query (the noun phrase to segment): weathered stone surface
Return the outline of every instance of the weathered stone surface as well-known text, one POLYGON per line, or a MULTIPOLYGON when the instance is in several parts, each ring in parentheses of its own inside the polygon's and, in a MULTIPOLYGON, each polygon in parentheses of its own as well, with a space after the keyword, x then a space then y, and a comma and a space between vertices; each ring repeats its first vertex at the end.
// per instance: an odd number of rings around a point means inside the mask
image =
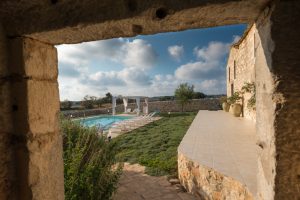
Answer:
POLYGON ((59 101, 56 101, 59 99, 58 88, 58 84, 54 82, 42 81, 28 80, 26 84, 27 84, 28 96, 28 101, 27 105, 28 113, 29 131, 34 135, 37 134, 37 135, 50 133, 58 131, 59 124, 58 120, 59 110, 59 101))
POLYGON ((115 193, 112 198, 114 200, 194 200, 198 199, 198 198, 184 191, 180 190, 178 185, 171 185, 168 181, 166 176, 150 176, 145 173, 145 167, 138 164, 134 164, 124 163, 123 173, 121 177, 119 182, 117 191, 115 193))
POLYGON ((299 127, 300 111, 299 93, 300 83, 300 71, 298 66, 300 65, 300 42, 296 39, 300 28, 299 13, 300 5, 295 1, 278 1, 270 7, 266 8, 259 18, 256 23, 255 39, 254 43, 255 47, 255 69, 257 93, 256 100, 256 115, 258 144, 261 148, 260 156, 258 166, 258 194, 261 199, 300 199, 299 183, 300 149, 299 127))
POLYGON ((63 170, 62 147, 62 138, 59 131, 59 98, 57 78, 57 60, 56 49, 51 45, 46 44, 26 38, 18 38, 14 39, 10 39, 9 48, 10 55, 9 56, 10 75, 9 81, 11 85, 13 111, 13 145, 15 157, 16 171, 16 193, 19 199, 64 199, 63 170))
POLYGON ((13 180, 14 178, 13 173, 14 169, 13 162, 13 157, 11 145, 11 137, 13 125, 12 124, 12 114, 10 94, 10 84, 8 80, 9 71, 7 65, 7 43, 6 36, 1 23, 0 24, 0 199, 14 199, 13 192, 13 180))
POLYGON ((63 170, 62 155, 62 136, 58 134, 60 132, 57 130, 54 132, 50 132, 46 135, 42 135, 30 136, 28 140, 27 145, 29 152, 29 166, 28 183, 32 192, 33 199, 42 199, 48 200, 57 199, 64 200, 63 170))
POLYGON ((191 160, 179 151, 178 152, 178 175, 182 185, 190 192, 200 197, 201 199, 208 200, 212 199, 217 200, 225 199, 232 200, 249 200, 254 199, 252 195, 244 185, 230 177, 224 175, 212 169, 199 164, 191 160))
MULTIPOLYGON (((300 30, 300 5, 298 1, 281 1, 276 4, 270 18, 270 35, 275 44, 274 48, 269 44, 265 51, 272 51, 271 64, 273 65, 268 65, 274 79, 275 86, 272 97, 273 105, 275 115, 274 122, 274 130, 276 154, 276 168, 271 170, 272 178, 275 174, 275 200, 286 199, 300 199, 300 180, 299 176, 300 156, 300 127, 299 129, 300 120, 300 42, 298 38, 300 30)), ((264 43, 271 43, 268 40, 264 43)))
POLYGON ((58 75, 57 60, 57 52, 55 47, 51 45, 38 42, 29 38, 25 39, 21 37, 10 40, 10 51, 13 51, 14 55, 13 60, 14 66, 10 68, 10 73, 16 75, 22 76, 27 78, 25 79, 46 80, 51 80, 56 81, 58 75), (21 47, 19 49, 14 47, 21 47))
POLYGON ((272 99, 272 97, 275 85, 274 84, 274 79, 270 70, 271 66, 271 57, 274 46, 274 43, 271 38, 270 33, 270 29, 271 23, 268 17, 269 13, 265 13, 268 15, 263 14, 257 24, 257 29, 256 40, 257 40, 255 68, 256 72, 256 89, 257 93, 256 98, 256 110, 257 114, 256 123, 257 128, 258 144, 260 144, 261 148, 260 156, 258 164, 258 194, 261 199, 274 199, 275 156, 275 146, 274 142, 275 138, 274 131, 274 114, 275 104, 272 99))
POLYGON ((180 183, 179 179, 170 179, 169 181, 172 185, 179 184, 180 183))
POLYGON ((21 1, 2 1, 0 4, 0 17, 5 23, 6 29, 11 36, 15 36, 26 35, 37 40, 53 44, 70 43, 77 43, 86 41, 129 36, 134 36, 138 34, 153 34, 159 32, 176 31, 189 29, 193 28, 208 27, 223 25, 254 22, 261 11, 270 0, 245 0, 241 1, 231 0, 207 0, 203 1, 194 0, 190 1, 172 0, 117 0, 113 1, 109 0, 102 1, 88 0, 83 1, 65 0, 52 1, 46 0, 25 0, 21 1))
MULTIPOLYGON (((255 49, 254 44, 256 27, 255 23, 244 35, 239 42, 238 42, 231 47, 228 60, 227 67, 227 95, 228 97, 232 95, 231 93, 234 92, 241 91, 242 87, 244 86, 245 82, 251 83, 255 83, 255 49), (231 91, 232 84, 234 89, 235 90, 231 91)), ((243 105, 243 113, 244 117, 250 119, 254 121, 256 120, 256 111, 252 108, 248 108, 247 105, 248 100, 251 98, 252 94, 246 92, 243 96, 244 100, 240 100, 239 103, 243 105)))

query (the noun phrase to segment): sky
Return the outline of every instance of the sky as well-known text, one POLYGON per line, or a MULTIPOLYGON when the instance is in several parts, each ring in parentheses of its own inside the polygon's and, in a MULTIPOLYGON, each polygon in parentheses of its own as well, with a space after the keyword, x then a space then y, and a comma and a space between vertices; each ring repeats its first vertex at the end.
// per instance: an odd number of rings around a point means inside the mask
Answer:
POLYGON ((230 47, 231 45, 239 40, 246 28, 246 25, 231 25, 212 28, 187 30, 187 31, 163 33, 152 35, 141 35, 130 38, 119 38, 68 45, 56 45, 58 52, 59 81, 60 100, 82 100, 85 95, 89 95, 103 98, 108 91, 117 97, 117 95, 132 96, 165 96, 174 95, 174 92, 180 83, 188 83, 194 85, 195 91, 207 94, 226 94, 226 64, 230 47))

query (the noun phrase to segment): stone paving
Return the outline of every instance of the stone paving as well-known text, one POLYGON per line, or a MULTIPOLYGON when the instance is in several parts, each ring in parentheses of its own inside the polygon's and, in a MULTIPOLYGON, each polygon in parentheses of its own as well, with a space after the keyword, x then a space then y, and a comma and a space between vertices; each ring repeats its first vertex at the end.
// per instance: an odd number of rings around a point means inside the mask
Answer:
POLYGON ((197 198, 192 195, 187 193, 183 191, 182 187, 177 185, 173 185, 169 182, 165 176, 158 177, 150 176, 145 173, 145 167, 140 165, 136 164, 131 165, 127 163, 125 163, 123 171, 123 175, 121 177, 118 188, 112 200, 196 200, 197 198))
POLYGON ((251 193, 255 195, 257 190, 257 184, 256 180, 257 174, 257 163, 259 147, 256 143, 255 123, 244 118, 234 117, 230 114, 223 111, 199 111, 188 131, 181 142, 179 148, 180 152, 190 159, 201 165, 211 168, 240 182, 248 187, 251 193))

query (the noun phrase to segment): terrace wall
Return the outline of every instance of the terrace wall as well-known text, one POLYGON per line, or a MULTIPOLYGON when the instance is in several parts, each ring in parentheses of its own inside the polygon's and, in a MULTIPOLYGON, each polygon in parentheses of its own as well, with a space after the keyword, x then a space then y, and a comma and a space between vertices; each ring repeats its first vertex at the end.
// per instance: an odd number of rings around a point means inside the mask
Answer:
POLYGON ((187 191, 193 194, 201 199, 207 200, 214 199, 245 200, 254 200, 253 196, 245 185, 236 180, 217 171, 209 167, 200 164, 195 161, 190 159, 183 153, 178 148, 178 175, 182 185, 187 189, 187 191))

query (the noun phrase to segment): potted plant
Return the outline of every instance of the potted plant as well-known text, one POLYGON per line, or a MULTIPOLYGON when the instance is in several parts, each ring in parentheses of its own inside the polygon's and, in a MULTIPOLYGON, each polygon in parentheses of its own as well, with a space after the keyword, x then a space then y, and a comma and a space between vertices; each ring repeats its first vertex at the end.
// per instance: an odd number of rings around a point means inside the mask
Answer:
POLYGON ((230 105, 227 101, 227 97, 226 96, 222 96, 220 99, 220 102, 222 106, 222 108, 225 112, 229 112, 230 105))
POLYGON ((228 102, 230 103, 230 107, 229 112, 235 116, 235 117, 239 117, 241 115, 242 111, 242 105, 237 102, 241 99, 240 92, 235 92, 232 96, 228 98, 228 102))
POLYGON ((248 109, 252 109, 255 110, 256 98, 256 87, 254 82, 251 83, 245 82, 244 86, 242 88, 242 92, 244 93, 248 93, 252 94, 250 98, 248 99, 247 106, 248 109))

